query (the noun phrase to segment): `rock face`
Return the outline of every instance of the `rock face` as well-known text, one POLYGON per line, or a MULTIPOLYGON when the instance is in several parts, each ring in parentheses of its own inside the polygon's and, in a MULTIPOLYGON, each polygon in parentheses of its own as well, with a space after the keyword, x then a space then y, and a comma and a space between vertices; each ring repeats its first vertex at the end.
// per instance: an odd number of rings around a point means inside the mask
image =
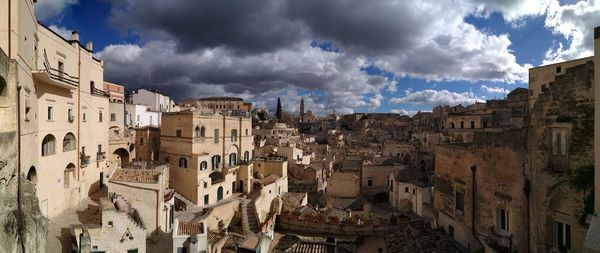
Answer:
POLYGON ((22 176, 19 181, 17 150, 17 143, 18 139, 16 114, 17 110, 16 66, 15 62, 8 59, 4 52, 0 49, 0 120, 0 156, 0 252, 14 253, 29 252, 45 252, 47 229, 47 219, 41 214, 35 192, 35 185, 22 176), (19 187, 21 193, 19 197, 19 187))

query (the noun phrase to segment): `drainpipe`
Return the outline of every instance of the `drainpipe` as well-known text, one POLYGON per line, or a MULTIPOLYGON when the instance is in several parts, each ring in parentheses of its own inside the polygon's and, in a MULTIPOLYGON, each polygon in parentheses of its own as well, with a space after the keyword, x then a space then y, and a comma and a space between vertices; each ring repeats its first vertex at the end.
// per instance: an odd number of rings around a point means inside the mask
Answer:
MULTIPOLYGON (((80 181, 81 160, 79 155, 81 151, 81 135, 80 131, 81 125, 81 118, 80 120, 81 114, 81 49, 78 45, 78 87, 77 91, 78 93, 77 100, 78 98, 77 111, 77 148, 78 152, 77 153, 77 181, 79 184, 78 188, 79 187, 81 186, 80 181)), ((84 189, 79 189, 80 192, 84 189)))
POLYGON ((11 37, 11 0, 8 0, 8 57, 11 58, 12 58, 11 51, 12 48, 11 45, 12 44, 11 37))
POLYGON ((474 164, 471 168, 472 174, 472 218, 471 216, 472 229, 473 237, 474 235, 476 239, 477 238, 476 233, 475 219, 476 213, 476 202, 475 204, 476 196, 476 170, 477 168, 474 164))

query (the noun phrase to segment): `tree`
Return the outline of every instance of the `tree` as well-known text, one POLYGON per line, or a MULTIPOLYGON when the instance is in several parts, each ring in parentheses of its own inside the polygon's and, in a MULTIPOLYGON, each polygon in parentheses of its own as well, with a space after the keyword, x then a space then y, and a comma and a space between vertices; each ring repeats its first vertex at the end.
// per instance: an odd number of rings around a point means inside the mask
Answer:
POLYGON ((276 117, 278 121, 281 121, 282 119, 282 109, 281 104, 279 96, 277 102, 276 117))

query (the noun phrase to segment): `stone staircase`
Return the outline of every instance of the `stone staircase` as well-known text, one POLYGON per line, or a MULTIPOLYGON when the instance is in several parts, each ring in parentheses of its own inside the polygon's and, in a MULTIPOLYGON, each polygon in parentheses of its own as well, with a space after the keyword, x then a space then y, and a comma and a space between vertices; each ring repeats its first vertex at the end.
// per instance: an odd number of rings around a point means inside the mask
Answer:
POLYGON ((255 207, 251 200, 247 199, 243 199, 240 203, 240 209, 242 213, 242 226, 244 234, 255 233, 257 233, 259 229, 259 226, 257 217, 255 207))

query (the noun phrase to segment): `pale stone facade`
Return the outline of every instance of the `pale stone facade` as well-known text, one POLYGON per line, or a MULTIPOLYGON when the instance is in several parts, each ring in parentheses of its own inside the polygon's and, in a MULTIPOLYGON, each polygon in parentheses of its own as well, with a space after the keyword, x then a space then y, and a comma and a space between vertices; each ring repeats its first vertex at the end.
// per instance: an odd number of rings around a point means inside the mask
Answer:
POLYGON ((224 113, 227 112, 250 112, 252 109, 252 103, 246 102, 241 98, 235 97, 205 97, 207 98, 193 99, 189 99, 185 100, 180 104, 185 105, 189 105, 193 107, 198 109, 205 108, 224 113))
POLYGON ((163 113, 161 128, 161 141, 160 160, 169 162, 171 166, 171 187, 188 199, 198 205, 209 205, 228 197, 239 189, 236 184, 238 180, 247 181, 247 178, 238 178, 238 170, 242 162, 248 162, 252 159, 253 140, 251 122, 250 117, 240 117, 226 116, 217 114, 211 115, 202 114, 193 110, 173 113, 163 113))

